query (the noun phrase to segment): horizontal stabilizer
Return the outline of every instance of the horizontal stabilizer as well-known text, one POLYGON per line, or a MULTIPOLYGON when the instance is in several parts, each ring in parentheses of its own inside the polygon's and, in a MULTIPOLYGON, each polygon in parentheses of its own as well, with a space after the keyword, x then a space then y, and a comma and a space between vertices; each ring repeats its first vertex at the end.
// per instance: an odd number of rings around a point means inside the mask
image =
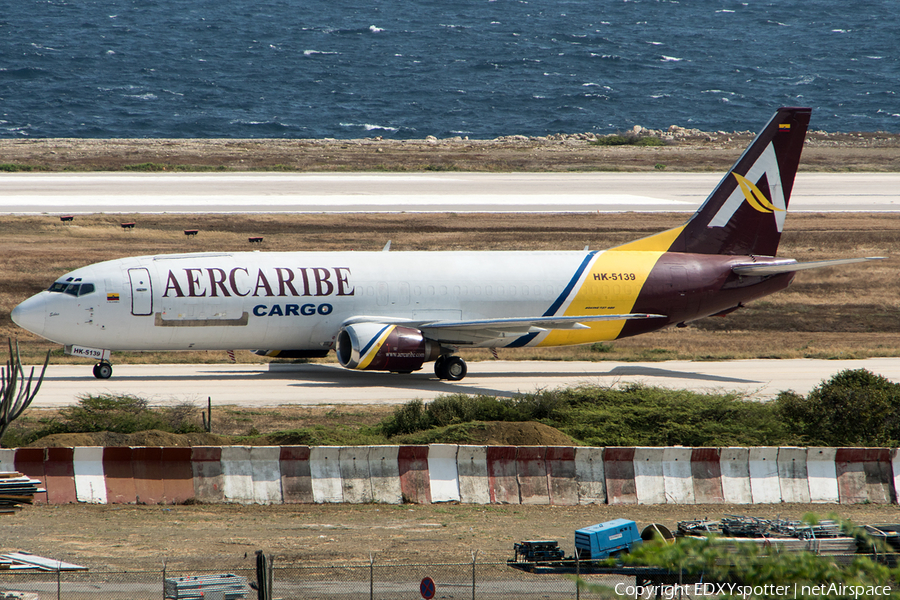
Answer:
POLYGON ((740 264, 732 267, 733 272, 739 275, 754 276, 765 276, 833 266, 838 266, 877 260, 882 260, 886 257, 866 257, 862 258, 840 259, 799 263, 793 260, 780 262, 740 264))

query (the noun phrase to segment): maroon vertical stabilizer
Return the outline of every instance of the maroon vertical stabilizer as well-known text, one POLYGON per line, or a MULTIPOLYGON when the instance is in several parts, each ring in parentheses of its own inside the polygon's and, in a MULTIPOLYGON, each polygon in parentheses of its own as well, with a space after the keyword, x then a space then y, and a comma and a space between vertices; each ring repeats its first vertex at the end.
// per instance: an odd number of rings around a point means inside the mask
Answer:
POLYGON ((811 108, 780 108, 690 220, 669 248, 669 252, 711 254, 775 256, 781 235, 792 189, 810 118, 811 108))

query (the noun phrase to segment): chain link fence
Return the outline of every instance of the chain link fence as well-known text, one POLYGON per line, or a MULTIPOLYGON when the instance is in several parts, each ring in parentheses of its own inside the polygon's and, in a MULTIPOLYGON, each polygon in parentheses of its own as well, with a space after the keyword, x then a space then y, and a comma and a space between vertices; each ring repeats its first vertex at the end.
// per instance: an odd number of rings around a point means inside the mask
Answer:
MULTIPOLYGON (((504 599, 543 600, 625 598, 624 589, 635 584, 635 577, 624 575, 586 575, 581 578, 587 582, 604 586, 602 591, 591 591, 579 585, 574 574, 533 574, 511 568, 505 563, 473 561, 461 564, 376 564, 346 566, 274 567, 272 599, 295 600, 407 600, 426 597, 431 590, 435 599, 482 600, 504 599), (433 583, 430 590, 426 577, 433 583)), ((165 578, 218 575, 224 571, 186 572, 169 570, 151 571, 103 572, 46 572, 0 571, 0 598, 19 598, 26 600, 161 600, 166 599, 165 578)), ((223 599, 256 598, 258 593, 248 585, 256 580, 256 569, 237 569, 226 572, 243 578, 239 594, 227 593, 223 599)), ((221 593, 207 590, 203 600, 223 598, 221 593)), ((189 597, 182 594, 181 598, 202 598, 198 594, 189 597)))

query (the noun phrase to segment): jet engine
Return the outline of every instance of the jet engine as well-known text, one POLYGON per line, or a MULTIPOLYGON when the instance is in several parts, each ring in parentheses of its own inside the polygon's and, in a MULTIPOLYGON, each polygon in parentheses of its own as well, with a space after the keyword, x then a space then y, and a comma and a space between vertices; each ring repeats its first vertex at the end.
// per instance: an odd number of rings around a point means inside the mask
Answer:
POLYGON ((417 329, 382 323, 358 323, 344 326, 338 334, 336 351, 339 362, 345 368, 361 370, 377 370, 397 372, 408 372, 419 370, 425 362, 435 360, 440 356, 440 344, 426 339, 422 333, 417 329))

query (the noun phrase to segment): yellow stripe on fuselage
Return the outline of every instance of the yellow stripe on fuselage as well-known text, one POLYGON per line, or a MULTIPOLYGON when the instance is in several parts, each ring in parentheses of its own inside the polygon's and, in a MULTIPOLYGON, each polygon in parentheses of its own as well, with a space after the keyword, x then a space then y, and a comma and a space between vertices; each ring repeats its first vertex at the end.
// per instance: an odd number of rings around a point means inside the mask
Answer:
MULTIPOLYGON (((638 297, 652 270, 660 258, 668 249, 685 227, 681 226, 618 247, 598 255, 564 314, 570 316, 610 314, 623 314, 632 312, 638 297)), ((567 330, 552 330, 537 346, 576 345, 616 339, 622 331, 625 320, 584 323, 591 329, 567 330)))

